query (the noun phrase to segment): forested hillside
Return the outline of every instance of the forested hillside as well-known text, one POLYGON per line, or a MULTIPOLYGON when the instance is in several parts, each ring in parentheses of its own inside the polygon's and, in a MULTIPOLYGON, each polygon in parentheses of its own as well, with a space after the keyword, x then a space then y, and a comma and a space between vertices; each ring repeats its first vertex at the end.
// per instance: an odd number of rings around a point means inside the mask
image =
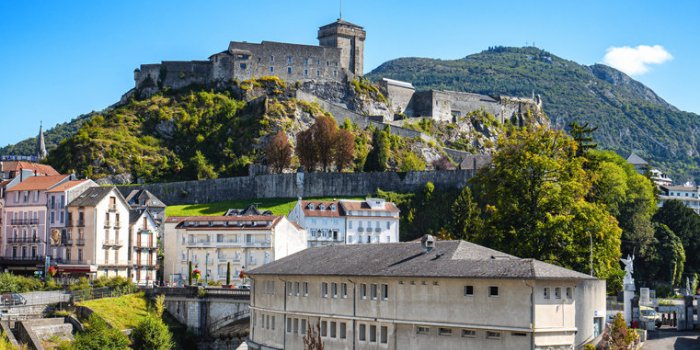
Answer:
POLYGON ((670 172, 678 183, 689 178, 699 178, 700 142, 695 135, 700 129, 700 118, 695 114, 681 111, 667 103, 650 89, 621 72, 608 66, 598 64, 587 66, 563 59, 545 51, 533 47, 519 48, 497 47, 456 60, 442 60, 426 58, 400 58, 386 62, 366 76, 375 80, 385 77, 412 82, 417 89, 442 89, 475 92, 492 95, 530 96, 534 93, 542 96, 545 111, 556 126, 563 128, 570 122, 588 123, 599 128, 593 135, 603 148, 613 150, 624 156, 634 150, 657 166, 670 172))

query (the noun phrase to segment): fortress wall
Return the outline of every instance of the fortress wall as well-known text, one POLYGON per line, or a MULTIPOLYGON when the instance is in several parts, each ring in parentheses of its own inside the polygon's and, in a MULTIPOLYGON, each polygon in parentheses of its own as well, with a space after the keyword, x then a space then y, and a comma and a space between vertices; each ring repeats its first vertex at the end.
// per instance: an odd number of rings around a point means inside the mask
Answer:
POLYGON ((409 115, 413 114, 411 103, 411 100, 415 92, 415 89, 410 87, 396 84, 386 80, 382 80, 378 83, 389 100, 391 109, 393 113, 403 113, 409 115))
POLYGON ((210 61, 165 61, 161 63, 161 75, 160 77, 163 85, 175 89, 179 89, 194 84, 206 85, 211 82, 212 64, 210 61))
POLYGON ((125 193, 138 188, 146 188, 168 205, 203 203, 231 200, 252 200, 263 198, 275 198, 320 197, 363 196, 374 194, 379 187, 383 190, 405 192, 421 190, 427 182, 433 182, 438 189, 462 188, 473 175, 473 170, 456 170, 454 171, 433 171, 400 173, 392 172, 357 173, 302 173, 280 174, 215 179, 211 180, 145 184, 140 186, 119 186, 120 192, 125 193))
POLYGON ((160 77, 160 64, 144 64, 140 66, 139 70, 135 72, 135 84, 137 88, 146 87, 151 83, 146 83, 146 82, 150 76, 153 86, 156 86, 160 77))

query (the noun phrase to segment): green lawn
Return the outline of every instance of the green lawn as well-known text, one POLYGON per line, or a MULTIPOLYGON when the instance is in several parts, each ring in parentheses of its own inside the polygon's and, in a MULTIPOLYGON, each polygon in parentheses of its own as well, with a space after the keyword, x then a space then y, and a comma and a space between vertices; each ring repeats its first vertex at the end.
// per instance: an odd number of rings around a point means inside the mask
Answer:
MULTIPOLYGON (((226 210, 234 208, 244 208, 255 202, 260 210, 270 210, 275 215, 287 215, 292 209, 297 202, 297 198, 271 198, 272 199, 237 200, 218 202, 203 204, 194 204, 171 206, 166 207, 166 216, 202 216, 223 215, 226 210)), ((348 199, 363 199, 359 197, 338 197, 336 198, 304 198, 304 200, 319 200, 348 199)))
POLYGON ((77 303, 77 305, 85 306, 90 308, 99 316, 108 322, 116 328, 122 330, 137 327, 135 326, 147 316, 147 302, 142 292, 135 294, 130 294, 119 297, 97 299, 77 303))

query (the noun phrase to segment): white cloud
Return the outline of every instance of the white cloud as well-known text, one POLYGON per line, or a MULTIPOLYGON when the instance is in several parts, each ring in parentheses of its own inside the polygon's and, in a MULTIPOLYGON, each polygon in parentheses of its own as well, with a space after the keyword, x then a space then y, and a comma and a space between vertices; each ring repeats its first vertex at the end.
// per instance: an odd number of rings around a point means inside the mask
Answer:
POLYGON ((659 45, 650 46, 646 45, 640 45, 635 47, 624 46, 622 47, 612 47, 608 48, 603 59, 604 63, 629 75, 641 75, 649 71, 649 64, 661 64, 674 58, 663 46, 659 45))

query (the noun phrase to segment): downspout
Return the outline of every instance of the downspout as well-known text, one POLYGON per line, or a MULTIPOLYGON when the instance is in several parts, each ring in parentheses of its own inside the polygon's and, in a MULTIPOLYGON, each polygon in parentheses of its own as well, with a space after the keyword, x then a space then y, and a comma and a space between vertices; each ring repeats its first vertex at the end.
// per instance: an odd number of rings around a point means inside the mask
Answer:
POLYGON ((249 335, 249 339, 254 339, 255 327, 251 326, 255 324, 255 319, 257 316, 257 314, 254 314, 250 307, 255 307, 255 292, 256 290, 255 285, 256 285, 254 277, 249 276, 250 281, 251 279, 250 288, 250 299, 249 303, 250 319, 249 324, 251 325, 249 335))
POLYGON ((282 322, 283 321, 282 329, 283 337, 283 347, 281 348, 285 349, 286 348, 287 318, 287 295, 288 297, 287 288, 287 281, 283 280, 284 279, 279 278, 280 281, 282 281, 284 287, 283 289, 284 293, 284 297, 283 310, 283 312, 284 310, 282 322))
POLYGON ((352 325, 353 334, 352 343, 352 349, 355 350, 356 348, 356 300, 357 302, 356 295, 356 284, 353 280, 347 280, 353 284, 353 311, 352 316, 353 314, 352 325))

